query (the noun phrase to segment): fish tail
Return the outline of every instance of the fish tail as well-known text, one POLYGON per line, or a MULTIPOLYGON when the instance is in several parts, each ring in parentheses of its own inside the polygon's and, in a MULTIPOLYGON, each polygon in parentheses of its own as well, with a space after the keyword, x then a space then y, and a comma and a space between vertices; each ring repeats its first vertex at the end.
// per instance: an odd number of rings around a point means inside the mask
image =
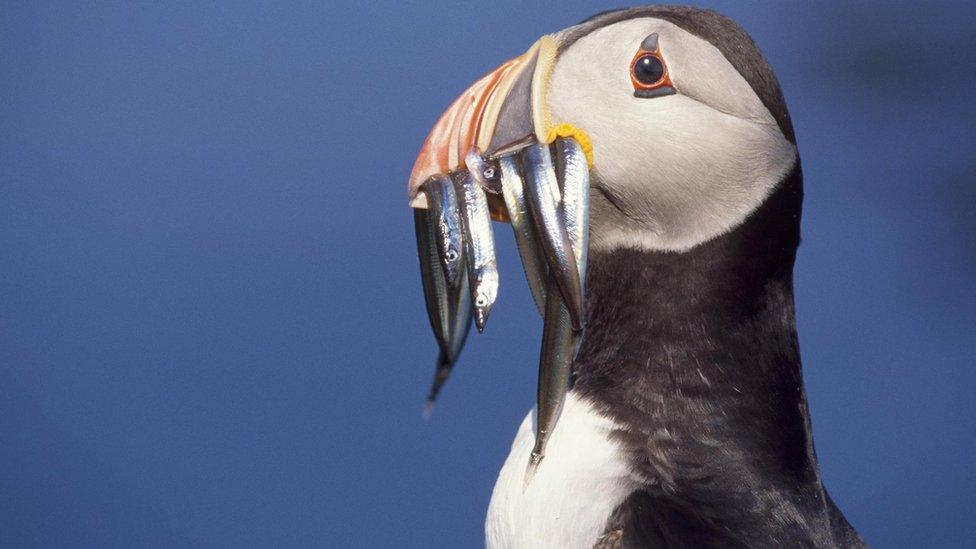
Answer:
POLYGON ((429 419, 439 393, 449 377, 453 367, 453 363, 442 350, 438 356, 434 377, 424 407, 424 415, 425 419, 429 419))

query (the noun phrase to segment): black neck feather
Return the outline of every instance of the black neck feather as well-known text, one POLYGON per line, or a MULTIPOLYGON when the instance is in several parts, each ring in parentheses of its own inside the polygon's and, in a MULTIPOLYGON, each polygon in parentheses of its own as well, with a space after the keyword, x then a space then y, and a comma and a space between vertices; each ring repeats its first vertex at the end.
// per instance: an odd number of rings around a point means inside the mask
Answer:
POLYGON ((719 540, 753 543, 802 541, 832 535, 833 508, 820 483, 803 384, 794 315, 792 270, 798 245, 802 196, 802 175, 798 164, 772 195, 739 228, 681 254, 622 249, 590 254, 587 278, 587 328, 575 366, 575 391, 591 400, 624 427, 618 434, 621 444, 633 454, 635 467, 648 484, 639 497, 655 499, 653 506, 663 527, 695 523, 688 529, 708 538, 713 527, 719 540))

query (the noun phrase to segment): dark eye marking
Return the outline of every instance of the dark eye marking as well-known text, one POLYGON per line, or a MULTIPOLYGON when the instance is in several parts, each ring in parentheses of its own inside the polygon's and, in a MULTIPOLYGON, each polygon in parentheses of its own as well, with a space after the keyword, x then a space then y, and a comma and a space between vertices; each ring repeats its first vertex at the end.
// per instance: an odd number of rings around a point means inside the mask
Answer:
POLYGON ((633 59, 630 66, 630 75, 634 90, 634 97, 647 98, 659 97, 676 93, 670 78, 666 62, 662 56, 659 45, 659 38, 657 33, 653 33, 644 39, 639 49, 633 59))

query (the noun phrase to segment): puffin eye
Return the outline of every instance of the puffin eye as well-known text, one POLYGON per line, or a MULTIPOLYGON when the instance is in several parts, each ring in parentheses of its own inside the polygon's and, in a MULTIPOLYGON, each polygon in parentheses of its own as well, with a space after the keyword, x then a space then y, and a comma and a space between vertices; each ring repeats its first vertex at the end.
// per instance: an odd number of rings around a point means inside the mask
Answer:
POLYGON ((630 68, 630 75, 634 90, 634 97, 649 98, 658 97, 676 93, 670 78, 667 66, 660 52, 658 34, 654 33, 645 38, 633 59, 630 68))
POLYGON ((646 86, 650 87, 660 82, 665 73, 664 66, 661 60, 652 54, 643 54, 636 60, 633 70, 633 78, 642 86, 646 86))

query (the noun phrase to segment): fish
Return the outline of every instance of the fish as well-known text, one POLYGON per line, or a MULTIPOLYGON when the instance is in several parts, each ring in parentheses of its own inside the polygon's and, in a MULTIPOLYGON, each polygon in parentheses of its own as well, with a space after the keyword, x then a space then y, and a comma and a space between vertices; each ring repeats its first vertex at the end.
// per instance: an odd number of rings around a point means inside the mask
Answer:
POLYGON ((473 303, 474 319, 479 333, 483 333, 490 313, 497 298, 499 279, 489 207, 486 195, 474 176, 468 170, 454 173, 454 181, 461 199, 461 213, 465 244, 466 262, 470 291, 473 303))
MULTIPOLYGON (((424 407, 424 417, 429 418, 441 389, 448 379, 466 341, 472 322, 472 304, 467 275, 462 269, 460 276, 460 284, 450 291, 449 302, 449 310, 447 348, 440 351, 437 361, 434 377, 424 407)), ((462 251, 461 266, 463 270, 465 258, 462 251)))
POLYGON ((430 325, 441 353, 449 357, 450 351, 449 339, 451 330, 449 291, 446 279, 440 265, 432 212, 427 209, 414 209, 414 220, 421 276, 426 308, 430 325))
POLYGON ((469 172, 482 187, 485 190, 493 194, 499 194, 501 191, 500 187, 501 183, 497 160, 485 158, 480 149, 476 146, 472 146, 465 155, 465 165, 469 172))
POLYGON ((559 207, 558 184, 548 144, 535 144, 520 150, 519 156, 525 177, 525 189, 526 201, 539 243, 546 257, 549 270, 568 309, 574 330, 581 330, 583 326, 582 306, 583 302, 578 266, 573 246, 568 234, 564 216, 559 207))
POLYGON ((555 147, 562 161, 559 165, 560 171, 557 175, 558 180, 562 182, 562 191, 561 206, 566 224, 568 235, 571 241, 575 256, 582 290, 585 297, 585 284, 589 239, 590 200, 589 198, 590 188, 589 167, 584 150, 576 140, 571 138, 558 138, 555 142, 555 147))
POLYGON ((545 311, 548 270, 545 256, 538 244, 525 199, 523 179, 519 171, 519 162, 513 154, 498 159, 501 176, 502 193, 509 219, 513 229, 517 246, 530 291, 539 314, 544 317, 545 311))
POLYGON ((423 411, 428 416, 466 341, 472 321, 482 333, 496 300, 499 280, 487 193, 501 192, 533 298, 544 321, 537 394, 536 438, 525 476, 526 488, 545 455, 546 444, 557 424, 570 386, 573 362, 583 334, 583 313, 589 226, 589 169, 583 148, 573 138, 558 138, 552 145, 556 153, 555 164, 548 144, 535 144, 487 162, 474 148, 468 155, 469 169, 427 181, 421 189, 426 195, 428 209, 414 212, 422 279, 428 316, 439 350, 435 374, 423 411))
MULTIPOLYGON (((557 424, 569 389, 573 363, 583 334, 573 328, 570 313, 560 295, 553 292, 557 291, 555 279, 550 275, 544 320, 543 339, 540 354, 537 396, 536 438, 524 478, 524 488, 530 484, 539 465, 545 456, 545 450, 548 440, 557 424)), ((589 169, 584 151, 574 139, 560 138, 554 144, 559 157, 557 179, 562 182, 562 191, 559 205, 566 223, 566 229, 576 257, 576 269, 580 279, 581 292, 584 288, 588 247, 589 215, 589 169)))
POLYGON ((573 328, 570 314, 558 290, 554 275, 550 273, 539 362, 537 393, 536 438, 524 478, 524 488, 530 484, 538 467, 545 455, 545 448, 549 438, 557 423, 568 391, 578 332, 573 328))
POLYGON ((428 208, 433 216, 437 249, 443 271, 450 287, 456 288, 460 280, 463 268, 461 260, 463 252, 463 234, 457 194, 452 180, 448 177, 436 177, 425 182, 422 188, 427 197, 428 208))

